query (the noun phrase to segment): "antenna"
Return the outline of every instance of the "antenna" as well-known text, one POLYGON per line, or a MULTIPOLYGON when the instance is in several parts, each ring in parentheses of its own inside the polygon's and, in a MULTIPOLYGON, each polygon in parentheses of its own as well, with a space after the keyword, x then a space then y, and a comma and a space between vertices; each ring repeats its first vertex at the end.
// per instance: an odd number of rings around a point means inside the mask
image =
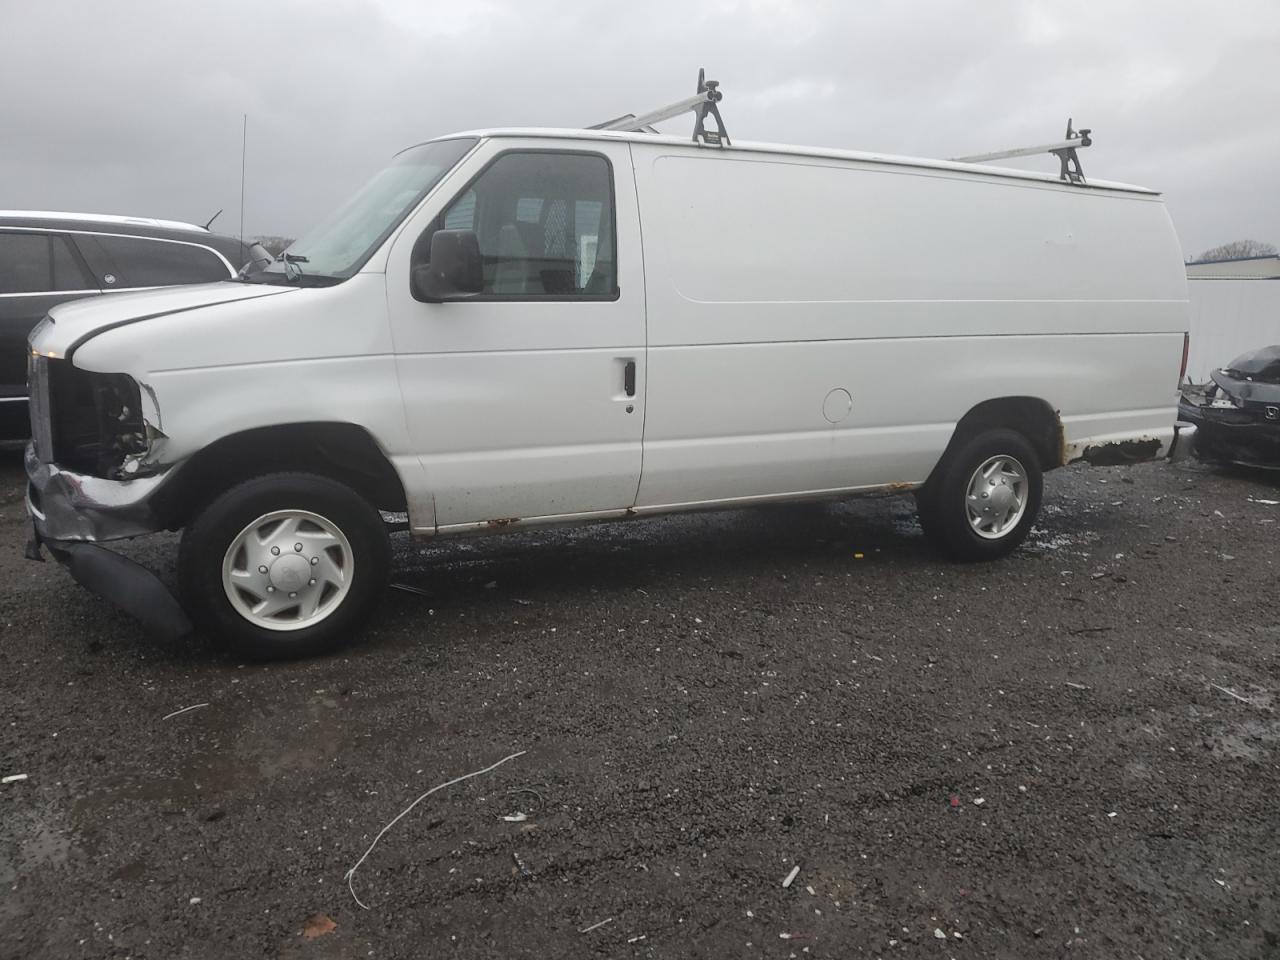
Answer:
POLYGON ((220 209, 204 224, 204 229, 208 230, 213 222, 219 217, 224 210, 220 209))
POLYGON ((245 162, 247 143, 247 113, 243 115, 242 136, 241 188, 240 193, 240 214, 239 237, 242 247, 244 240, 244 216, 245 194, 245 162))

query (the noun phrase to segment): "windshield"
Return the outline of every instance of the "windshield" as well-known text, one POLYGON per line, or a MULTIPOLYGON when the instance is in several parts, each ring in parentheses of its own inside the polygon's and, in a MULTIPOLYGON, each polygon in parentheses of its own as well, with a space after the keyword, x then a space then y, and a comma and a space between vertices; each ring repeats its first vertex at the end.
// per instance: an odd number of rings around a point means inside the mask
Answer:
POLYGON ((273 283, 296 281, 337 282, 353 276, 391 233, 439 181, 478 141, 473 138, 433 141, 402 152, 348 201, 288 248, 287 253, 252 279, 273 283))

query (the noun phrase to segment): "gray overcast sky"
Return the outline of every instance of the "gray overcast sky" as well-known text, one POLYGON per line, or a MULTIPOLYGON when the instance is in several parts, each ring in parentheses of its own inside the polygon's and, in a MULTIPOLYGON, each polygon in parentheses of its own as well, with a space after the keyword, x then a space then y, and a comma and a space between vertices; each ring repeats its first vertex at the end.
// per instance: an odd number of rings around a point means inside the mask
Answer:
MULTIPOLYGON (((234 234, 238 226, 241 115, 249 114, 245 233, 300 235, 403 146, 455 130, 498 125, 580 126, 689 95, 699 65, 724 86, 727 129, 741 139, 802 143, 927 156, 949 156, 1057 139, 1069 115, 1095 131, 1096 143, 1082 157, 1085 174, 1163 189, 1187 254, 1243 237, 1280 243, 1280 5, 1272 0, 1125 2, 1121 0, 943 0, 886 2, 481 0, 441 3, 404 0, 221 0, 211 3, 74 0, 1 0, 0 207, 84 210, 202 221, 226 207, 215 227, 234 234)), ((666 133, 691 131, 692 117, 664 124, 666 133)), ((1052 157, 1025 164, 1052 171, 1052 157)))

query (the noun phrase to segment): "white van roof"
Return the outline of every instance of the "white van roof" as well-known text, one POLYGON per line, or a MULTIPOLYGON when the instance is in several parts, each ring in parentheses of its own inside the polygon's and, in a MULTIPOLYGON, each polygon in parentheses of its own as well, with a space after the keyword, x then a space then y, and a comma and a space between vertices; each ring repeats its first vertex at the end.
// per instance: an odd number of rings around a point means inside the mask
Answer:
MULTIPOLYGON (((827 159, 836 159, 980 174, 1066 186, 1060 178, 1052 174, 988 165, 829 148, 750 142, 734 140, 731 145, 720 147, 703 146, 680 136, 636 132, 569 128, 488 128, 456 133, 434 139, 442 140, 463 137, 504 138, 542 138, 584 141, 620 141, 682 147, 699 150, 764 153, 827 159)), ((1139 186, 1090 178, 1082 187, 1158 196, 1160 192, 1139 186)))

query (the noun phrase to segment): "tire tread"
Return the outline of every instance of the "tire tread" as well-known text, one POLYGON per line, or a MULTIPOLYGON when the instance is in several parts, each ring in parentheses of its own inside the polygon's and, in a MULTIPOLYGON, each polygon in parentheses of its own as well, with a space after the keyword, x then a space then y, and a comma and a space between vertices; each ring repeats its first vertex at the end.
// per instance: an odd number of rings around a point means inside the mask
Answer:
POLYGON ((328 652, 348 642, 359 630, 384 588, 390 568, 390 544, 379 512, 351 488, 322 475, 298 472, 277 472, 254 477, 229 488, 205 506, 183 532, 178 555, 179 591, 197 629, 214 633, 215 639, 248 658, 263 660, 310 656, 328 652), (255 626, 236 613, 226 598, 221 579, 221 566, 227 542, 257 515, 277 509, 311 509, 340 524, 356 555, 356 579, 341 607, 314 626, 282 634, 255 626), (335 512, 343 516, 341 522, 332 516, 335 512))
POLYGON ((1006 427, 981 431, 961 443, 946 455, 918 499, 918 518, 927 537, 951 559, 960 562, 981 562, 1001 559, 1017 548, 1025 539, 1037 519, 1043 492, 1043 476, 1033 444, 1022 434, 1006 427), (1020 521, 1008 535, 997 540, 986 540, 975 534, 969 524, 964 499, 972 472, 986 459, 997 454, 1011 455, 1020 461, 1028 476, 1030 501, 1020 521))

